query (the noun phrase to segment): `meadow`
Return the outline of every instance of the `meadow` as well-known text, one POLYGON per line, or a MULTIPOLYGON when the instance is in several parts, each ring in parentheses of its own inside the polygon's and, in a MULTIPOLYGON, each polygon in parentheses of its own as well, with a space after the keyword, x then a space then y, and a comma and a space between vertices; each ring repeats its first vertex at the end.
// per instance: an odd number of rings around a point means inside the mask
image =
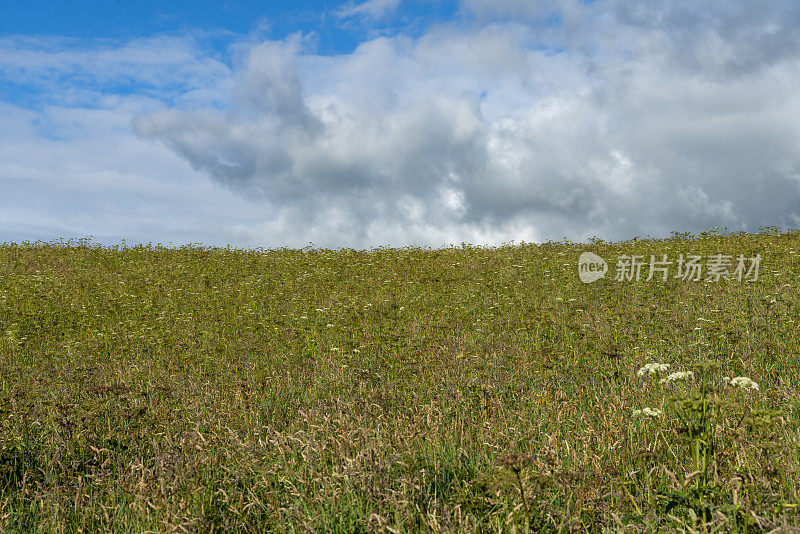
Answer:
POLYGON ((800 291, 800 231, 763 228, 757 234, 709 232, 623 242, 508 244, 502 246, 355 250, 283 249, 254 251, 186 246, 101 247, 86 240, 0 245, 0 531, 5 532, 724 532, 800 532, 800 291), (618 255, 719 255, 762 256, 758 280, 613 280, 618 255), (591 285, 580 282, 576 264, 582 251, 592 251, 609 261, 609 275, 591 285))

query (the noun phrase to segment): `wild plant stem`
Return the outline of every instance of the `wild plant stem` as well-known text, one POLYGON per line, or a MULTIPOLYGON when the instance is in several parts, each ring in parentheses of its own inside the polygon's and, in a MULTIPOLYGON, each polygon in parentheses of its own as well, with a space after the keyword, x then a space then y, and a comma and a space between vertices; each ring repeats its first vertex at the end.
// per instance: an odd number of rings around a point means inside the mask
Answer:
POLYGON ((526 498, 525 493, 520 474, 520 470, 515 470, 516 475, 524 506, 526 511, 526 515, 530 517, 530 512, 526 498))

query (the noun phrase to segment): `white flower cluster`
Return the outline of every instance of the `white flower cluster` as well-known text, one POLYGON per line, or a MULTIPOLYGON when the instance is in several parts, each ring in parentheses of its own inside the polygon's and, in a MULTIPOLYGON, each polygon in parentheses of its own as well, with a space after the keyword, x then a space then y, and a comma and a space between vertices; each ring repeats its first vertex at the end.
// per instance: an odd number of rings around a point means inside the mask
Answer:
POLYGON ((638 416, 641 415, 649 417, 659 417, 663 414, 661 410, 646 407, 640 410, 634 410, 633 413, 634 416, 638 416))
POLYGON ((637 375, 641 377, 646 374, 651 375, 660 372, 668 370, 670 366, 669 364, 655 363, 651 363, 645 365, 637 371, 637 375))
POLYGON ((662 385, 663 384, 679 380, 688 380, 694 378, 694 373, 691 371, 686 371, 684 372, 675 372, 664 378, 659 381, 662 385))
POLYGON ((747 377, 742 376, 731 379, 728 376, 724 377, 724 381, 734 387, 738 386, 744 389, 752 389, 758 391, 759 389, 758 384, 751 379, 747 377))

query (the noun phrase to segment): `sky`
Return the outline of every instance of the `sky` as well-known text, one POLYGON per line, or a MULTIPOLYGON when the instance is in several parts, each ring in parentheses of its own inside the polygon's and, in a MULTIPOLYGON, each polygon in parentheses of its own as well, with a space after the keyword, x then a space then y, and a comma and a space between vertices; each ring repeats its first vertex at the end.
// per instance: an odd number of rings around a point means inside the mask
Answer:
POLYGON ((216 3, 131 1, 15 2, 0 0, 0 242, 49 241, 90 237, 96 244, 195 244, 244 248, 356 248, 503 244, 599 238, 609 241, 720 229, 755 232, 764 226, 800 227, 800 25, 800 4, 795 0, 706 0, 402 0, 261 2, 234 0, 216 3))

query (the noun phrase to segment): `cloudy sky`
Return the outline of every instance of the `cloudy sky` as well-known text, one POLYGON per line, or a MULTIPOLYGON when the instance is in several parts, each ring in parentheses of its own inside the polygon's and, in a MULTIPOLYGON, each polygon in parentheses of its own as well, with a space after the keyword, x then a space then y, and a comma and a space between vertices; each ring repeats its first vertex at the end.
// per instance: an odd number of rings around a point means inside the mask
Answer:
POLYGON ((357 248, 509 243, 669 236, 671 232, 699 232, 715 227, 757 232, 761 226, 800 227, 800 2, 747 0, 405 0, 254 2, 52 1, 0 2, 0 242, 88 237, 99 243, 199 243, 216 246, 357 248))

